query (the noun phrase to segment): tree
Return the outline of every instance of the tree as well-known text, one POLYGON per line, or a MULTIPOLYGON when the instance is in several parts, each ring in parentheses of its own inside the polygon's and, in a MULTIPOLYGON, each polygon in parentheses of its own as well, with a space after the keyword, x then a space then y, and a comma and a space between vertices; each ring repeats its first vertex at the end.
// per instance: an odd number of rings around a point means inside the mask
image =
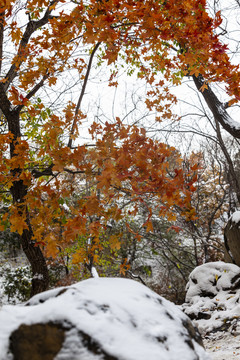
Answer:
MULTIPOLYGON (((137 213, 139 205, 152 195, 159 199, 158 216, 174 217, 174 206, 178 206, 186 218, 194 217, 194 210, 189 203, 195 177, 188 181, 181 166, 181 159, 175 149, 147 137, 145 131, 134 126, 124 126, 120 119, 104 125, 95 122, 88 128, 94 142, 93 147, 78 144, 77 140, 82 121, 88 116, 80 111, 94 57, 98 53, 98 65, 111 66, 110 86, 117 86, 116 76, 122 63, 137 71, 137 76, 145 80, 152 89, 147 92, 146 105, 149 109, 155 108, 159 113, 156 120, 171 118, 171 106, 175 99, 169 91, 167 83, 179 84, 184 76, 193 76, 203 93, 209 92, 207 83, 221 80, 226 83, 228 94, 233 97, 232 103, 239 99, 239 69, 231 64, 226 52, 226 46, 221 44, 215 31, 221 22, 220 12, 213 20, 207 13, 205 0, 143 1, 133 1, 109 0, 93 1, 36 0, 17 2, 6 0, 1 3, 0 12, 0 103, 2 127, 0 142, 1 190, 1 201, 8 204, 8 210, 2 217, 2 230, 10 226, 11 231, 19 233, 21 245, 31 265, 33 274, 32 295, 47 288, 49 279, 45 256, 55 256, 64 244, 73 242, 78 236, 84 236, 88 241, 75 255, 75 261, 84 261, 90 270, 101 249, 100 233, 110 219, 118 221, 124 216, 122 205, 126 197, 131 205, 128 210, 133 215, 137 213), (53 94, 62 75, 72 71, 83 82, 77 103, 66 99, 60 109, 50 108, 43 95, 53 89, 53 94), (77 201, 78 207, 71 207, 69 218, 65 214, 63 206, 74 190, 71 184, 62 175, 63 171, 74 176, 81 183, 87 183, 91 191, 82 195, 77 201), (171 169, 168 162, 172 156, 176 159, 176 167, 171 169), (79 54, 81 49, 85 56, 79 54)), ((144 225, 151 232, 151 208, 147 208, 149 215, 144 225)), ((77 85, 73 75, 71 86, 77 85)), ((219 105, 217 110, 225 110, 219 105)))

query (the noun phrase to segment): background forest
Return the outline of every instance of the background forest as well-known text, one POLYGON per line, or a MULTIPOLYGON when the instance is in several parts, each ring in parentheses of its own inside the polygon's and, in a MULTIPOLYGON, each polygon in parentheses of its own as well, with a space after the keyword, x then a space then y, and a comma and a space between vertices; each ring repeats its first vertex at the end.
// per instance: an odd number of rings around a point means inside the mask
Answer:
POLYGON ((184 301, 186 284, 191 270, 203 263, 223 259, 227 249, 224 243, 223 231, 230 215, 239 208, 240 196, 239 174, 240 170, 240 126, 238 120, 240 92, 239 87, 239 25, 240 5, 238 0, 132 1, 111 0, 69 1, 6 1, 0 3, 0 109, 1 113, 0 148, 1 231, 0 236, 0 303, 24 301, 32 295, 49 288, 69 284, 92 276, 125 277, 137 279, 165 297, 179 304, 184 301))

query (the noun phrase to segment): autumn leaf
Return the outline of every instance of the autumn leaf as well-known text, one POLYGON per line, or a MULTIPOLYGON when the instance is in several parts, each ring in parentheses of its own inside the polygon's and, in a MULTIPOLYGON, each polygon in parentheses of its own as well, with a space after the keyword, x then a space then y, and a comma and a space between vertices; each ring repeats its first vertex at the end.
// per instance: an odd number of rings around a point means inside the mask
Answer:
POLYGON ((10 229, 12 232, 16 232, 20 235, 22 235, 24 230, 28 230, 28 226, 26 223, 26 218, 23 216, 19 214, 15 211, 9 218, 10 224, 10 229))
POLYGON ((153 232, 153 225, 151 220, 150 219, 143 225, 146 227, 146 231, 149 232, 153 232))
POLYGON ((130 268, 130 264, 129 264, 127 259, 124 259, 124 260, 120 266, 120 275, 121 273, 124 277, 126 274, 126 273, 130 268))
POLYGON ((46 246, 45 250, 47 258, 48 257, 56 258, 59 252, 59 247, 57 239, 55 238, 53 234, 48 234, 44 239, 46 246))
POLYGON ((84 263, 87 259, 87 254, 85 250, 86 249, 78 249, 74 255, 73 253, 72 259, 72 263, 75 264, 79 264, 84 263))
POLYGON ((121 242, 119 238, 121 236, 117 235, 112 235, 109 237, 109 241, 110 247, 114 250, 119 250, 121 247, 121 242))
POLYGON ((205 83, 201 86, 200 91, 202 92, 206 89, 208 89, 208 85, 205 83))
POLYGON ((57 77, 50 77, 49 79, 48 77, 48 82, 49 86, 55 85, 57 81, 57 77))

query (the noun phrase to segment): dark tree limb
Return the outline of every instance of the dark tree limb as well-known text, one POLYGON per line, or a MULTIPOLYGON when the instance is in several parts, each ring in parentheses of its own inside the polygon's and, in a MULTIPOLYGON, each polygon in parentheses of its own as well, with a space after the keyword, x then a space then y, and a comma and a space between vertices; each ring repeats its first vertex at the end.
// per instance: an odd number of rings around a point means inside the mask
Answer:
POLYGON ((236 138, 240 139, 240 124, 239 124, 231 118, 226 109, 228 106, 228 104, 224 104, 220 101, 211 88, 204 79, 202 75, 198 75, 198 76, 193 75, 192 77, 197 88, 202 94, 209 108, 213 115, 216 122, 220 123, 223 128, 230 134, 235 138, 236 138), (207 88, 203 86, 207 84, 207 88), (203 91, 200 89, 204 88, 204 90, 203 91))
POLYGON ((52 176, 54 175, 52 171, 52 169, 54 165, 55 164, 50 164, 47 168, 41 171, 40 171, 36 169, 32 170, 32 174, 35 179, 36 179, 42 176, 52 176))
POLYGON ((2 67, 3 51, 3 47, 4 31, 4 21, 5 13, 4 11, 0 13, 0 75, 1 73, 2 67))
POLYGON ((240 138, 240 124, 236 123, 225 110, 229 107, 228 103, 221 103, 209 85, 204 80, 202 75, 197 76, 193 75, 193 79, 195 84, 197 88, 202 94, 207 104, 213 115, 215 122, 216 127, 215 128, 217 137, 219 144, 227 162, 231 179, 231 184, 233 187, 237 197, 239 204, 240 202, 240 182, 236 173, 233 162, 225 144, 221 134, 221 130, 220 125, 230 134, 235 138, 240 138), (205 90, 201 91, 202 86, 205 90), (206 84, 207 88, 204 86, 206 84))
MULTIPOLYGON (((23 55, 31 36, 34 32, 48 23, 49 19, 54 18, 51 14, 52 10, 52 6, 59 0, 55 0, 51 1, 43 17, 40 19, 36 21, 30 19, 27 25, 21 40, 19 46, 17 53, 17 56, 21 56, 23 55)), ((4 88, 5 92, 6 92, 9 86, 17 75, 18 70, 24 60, 21 60, 18 65, 17 67, 15 63, 14 62, 11 66, 8 72, 5 77, 6 81, 4 84, 4 88)))
POLYGON ((75 111, 74 117, 70 133, 69 137, 68 146, 70 149, 72 146, 72 137, 73 137, 76 126, 77 118, 78 113, 80 109, 82 100, 85 93, 86 88, 90 72, 91 69, 94 56, 101 43, 99 41, 95 46, 91 54, 87 68, 87 71, 84 80, 80 95, 78 101, 75 111))
POLYGON ((216 120, 216 130, 217 136, 219 143, 224 155, 227 162, 231 179, 231 185, 233 186, 234 190, 236 193, 237 199, 240 205, 240 183, 236 171, 235 171, 233 162, 222 137, 220 127, 218 122, 216 120))

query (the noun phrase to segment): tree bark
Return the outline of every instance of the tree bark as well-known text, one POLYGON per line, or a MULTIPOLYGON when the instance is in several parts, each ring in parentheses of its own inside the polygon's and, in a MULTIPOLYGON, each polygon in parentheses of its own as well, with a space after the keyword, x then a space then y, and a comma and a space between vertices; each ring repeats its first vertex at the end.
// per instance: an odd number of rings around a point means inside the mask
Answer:
POLYGON ((232 218, 230 218, 224 230, 224 238, 225 252, 224 257, 226 262, 230 262, 240 266, 240 230, 239 225, 240 225, 239 221, 237 222, 232 221, 232 218))
POLYGON ((22 234, 19 236, 20 240, 21 246, 31 266, 32 274, 32 281, 31 296, 32 296, 48 289, 49 283, 49 275, 46 260, 40 248, 33 239, 33 233, 32 229, 29 215, 27 207, 24 203, 24 198, 27 193, 28 189, 26 185, 24 185, 22 181, 14 181, 11 190, 14 205, 17 204, 18 210, 20 217, 24 212, 27 216, 26 221, 29 229, 24 229, 22 234))
MULTIPOLYGON (((27 217, 26 221, 29 229, 24 229, 22 234, 19 236, 22 248, 27 257, 27 258, 30 263, 32 271, 32 283, 31 296, 32 296, 47 289, 49 284, 49 275, 46 260, 40 248, 33 239, 33 233, 30 218, 25 201, 25 197, 28 191, 28 187, 21 180, 15 179, 11 188, 12 201, 17 207, 19 215, 25 214, 27 217)), ((7 97, 2 84, 0 84, 0 94, 1 108, 7 121, 9 132, 13 133, 13 138, 10 144, 10 158, 16 157, 15 149, 18 142, 21 137, 20 120, 20 109, 15 108, 11 109, 11 104, 7 97)), ((21 175, 22 169, 16 168, 11 171, 13 178, 17 178, 21 175)))
POLYGON ((43 291, 47 290, 49 283, 49 275, 46 260, 40 248, 33 239, 33 233, 30 220, 29 214, 26 206, 24 203, 24 198, 27 193, 28 189, 21 180, 19 181, 14 181, 11 190, 13 200, 13 204, 17 205, 20 217, 24 212, 27 216, 26 221, 29 229, 24 229, 22 234, 20 236, 20 242, 23 250, 31 266, 32 274, 32 283, 31 296, 43 291))
POLYGON ((227 112, 226 109, 228 105, 221 103, 209 85, 208 83, 206 88, 202 91, 202 87, 205 83, 204 79, 202 75, 197 76, 193 75, 193 79, 195 84, 197 88, 202 94, 214 118, 216 126, 216 134, 221 148, 227 162, 230 176, 231 177, 230 184, 233 188, 236 194, 239 205, 240 203, 240 182, 234 167, 234 164, 229 153, 222 137, 221 132, 220 125, 231 135, 236 139, 240 139, 240 124, 234 121, 227 112))
POLYGON ((41 250, 39 246, 36 246, 32 239, 32 235, 31 230, 24 230, 22 235, 20 237, 21 244, 22 248, 28 259, 30 263, 32 272, 32 281, 31 296, 32 296, 48 289, 49 283, 49 275, 47 266, 46 261, 41 250))
POLYGON ((193 79, 195 84, 197 88, 202 94, 209 108, 213 115, 216 122, 220 123, 223 128, 230 134, 235 138, 236 138, 240 139, 240 124, 239 124, 232 119, 226 110, 228 106, 227 104, 223 104, 218 98, 213 91, 209 85, 210 84, 207 84, 202 75, 198 75, 198 76, 193 75, 193 79), (203 91, 201 89, 204 84, 208 85, 207 86, 203 91))

